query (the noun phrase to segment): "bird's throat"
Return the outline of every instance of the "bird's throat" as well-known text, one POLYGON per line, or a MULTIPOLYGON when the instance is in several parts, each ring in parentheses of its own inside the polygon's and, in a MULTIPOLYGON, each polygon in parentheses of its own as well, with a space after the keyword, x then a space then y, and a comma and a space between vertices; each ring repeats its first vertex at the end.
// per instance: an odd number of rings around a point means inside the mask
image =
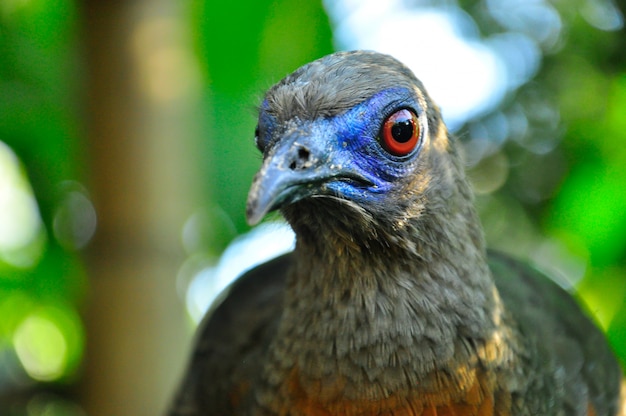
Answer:
MULTIPOLYGON (((287 379, 297 378, 299 389, 310 395, 319 396, 321 386, 333 385, 335 394, 356 399, 364 396, 382 398, 394 391, 406 395, 418 385, 424 395, 449 383, 450 390, 459 391, 469 388, 475 370, 472 365, 477 362, 476 351, 487 343, 494 326, 495 302, 492 281, 484 259, 482 240, 477 243, 470 232, 454 233, 439 225, 434 228, 442 231, 436 247, 417 238, 412 241, 356 242, 352 240, 342 243, 341 234, 333 236, 320 235, 320 239, 299 239, 295 254, 295 264, 288 281, 284 312, 276 339, 271 348, 267 378, 279 373, 287 379), (433 376, 436 368, 440 375, 433 376), (385 385, 385 392, 378 388, 385 385)), ((287 386, 283 386, 285 397, 291 394, 286 392, 287 386)))

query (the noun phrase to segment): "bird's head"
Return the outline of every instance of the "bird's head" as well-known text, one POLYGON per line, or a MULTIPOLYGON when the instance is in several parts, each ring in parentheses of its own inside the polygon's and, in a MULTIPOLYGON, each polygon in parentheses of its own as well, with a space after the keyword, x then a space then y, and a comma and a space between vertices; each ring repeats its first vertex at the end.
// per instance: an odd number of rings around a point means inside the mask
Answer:
POLYGON ((297 232, 304 230, 313 233, 320 228, 333 228, 354 235, 354 228, 371 229, 371 234, 380 234, 380 227, 397 230, 409 221, 420 217, 424 212, 454 203, 450 199, 459 175, 455 152, 452 148, 437 108, 431 101, 420 82, 409 69, 392 57, 374 52, 355 51, 335 53, 303 66, 271 88, 261 104, 256 132, 256 145, 263 154, 263 163, 253 182, 248 198, 247 215, 249 223, 256 224, 268 212, 279 208, 297 232))

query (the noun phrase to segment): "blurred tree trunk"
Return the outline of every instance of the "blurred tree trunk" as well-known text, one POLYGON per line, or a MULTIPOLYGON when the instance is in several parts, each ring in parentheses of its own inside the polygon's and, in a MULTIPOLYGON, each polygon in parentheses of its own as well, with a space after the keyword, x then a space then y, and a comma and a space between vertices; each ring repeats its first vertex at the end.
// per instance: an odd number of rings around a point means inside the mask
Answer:
POLYGON ((193 61, 189 52, 185 27, 180 21, 180 2, 164 0, 150 1, 107 1, 85 0, 82 4, 88 85, 86 114, 89 140, 91 185, 98 215, 97 233, 87 257, 92 291, 86 314, 87 336, 87 359, 80 399, 90 416, 160 415, 171 397, 186 358, 191 326, 185 316, 181 298, 176 292, 176 274, 185 256, 180 243, 181 227, 194 208, 197 191, 192 135, 194 90, 193 61))

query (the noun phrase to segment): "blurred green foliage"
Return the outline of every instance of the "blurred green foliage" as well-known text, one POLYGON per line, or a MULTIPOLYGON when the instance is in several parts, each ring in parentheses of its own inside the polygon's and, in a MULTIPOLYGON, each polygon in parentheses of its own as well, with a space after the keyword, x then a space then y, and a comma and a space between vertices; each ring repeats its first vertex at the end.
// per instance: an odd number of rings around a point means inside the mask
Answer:
POLYGON ((50 1, 3 1, 0 5, 0 174, 0 286, 0 413, 6 414, 10 400, 1 399, 8 394, 38 388, 38 383, 62 385, 74 380, 82 359, 85 340, 79 310, 86 286, 85 274, 71 241, 63 247, 56 237, 65 232, 54 225, 67 196, 68 183, 77 183, 82 169, 80 154, 80 128, 76 97, 80 87, 76 32, 76 7, 73 1, 50 1))
MULTIPOLYGON (((546 56, 546 63, 538 78, 554 95, 555 104, 561 117, 562 140, 555 151, 562 154, 566 167, 553 196, 537 214, 542 234, 557 237, 587 264, 583 277, 577 288, 580 296, 608 332, 609 339, 624 363, 626 362, 626 248, 626 152, 623 144, 626 140, 626 60, 623 52, 626 47, 626 33, 622 24, 618 30, 604 31, 590 24, 564 4, 557 3, 567 25, 566 37, 558 53, 546 56)), ((623 16, 626 4, 618 1, 623 16)), ((601 5, 610 2, 597 2, 601 5)))

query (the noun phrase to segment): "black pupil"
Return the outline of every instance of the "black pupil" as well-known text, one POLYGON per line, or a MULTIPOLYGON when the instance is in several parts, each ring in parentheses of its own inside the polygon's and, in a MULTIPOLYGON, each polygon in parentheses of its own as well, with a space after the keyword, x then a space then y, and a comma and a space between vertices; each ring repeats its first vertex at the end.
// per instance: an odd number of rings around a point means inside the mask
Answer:
POLYGON ((391 129, 392 136, 396 141, 400 143, 404 143, 410 140, 413 134, 413 127, 412 123, 410 119, 406 119, 404 120, 399 120, 394 123, 391 129))

